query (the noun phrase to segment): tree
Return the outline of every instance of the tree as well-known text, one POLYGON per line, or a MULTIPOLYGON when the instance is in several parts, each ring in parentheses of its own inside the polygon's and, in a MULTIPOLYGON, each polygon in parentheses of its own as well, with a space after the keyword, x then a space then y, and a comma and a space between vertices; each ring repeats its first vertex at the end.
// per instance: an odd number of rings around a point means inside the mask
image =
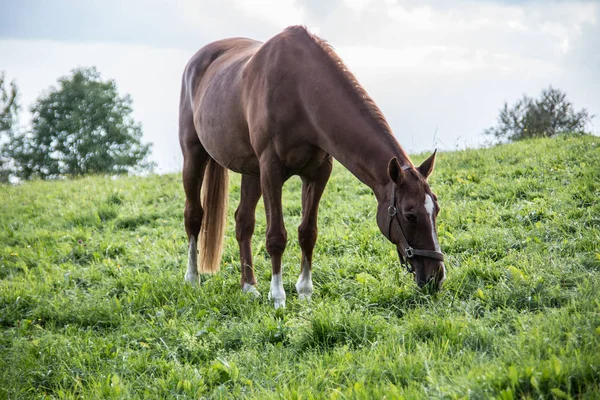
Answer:
POLYGON ((97 173, 121 174, 136 170, 150 170, 154 165, 147 160, 152 145, 141 143, 142 130, 140 125, 131 118, 132 102, 130 95, 119 96, 114 80, 102 81, 97 70, 92 67, 73 70, 70 76, 63 77, 58 80, 58 88, 53 87, 38 99, 31 109, 33 115, 31 132, 15 136, 9 146, 8 153, 15 163, 14 174, 25 179, 38 176, 43 179, 97 173))
POLYGON ((10 173, 10 158, 5 154, 7 146, 14 136, 18 120, 19 105, 18 102, 18 90, 15 82, 12 81, 9 88, 5 87, 5 75, 3 71, 0 74, 0 182, 5 183, 9 181, 10 173))
POLYGON ((542 90, 539 100, 535 100, 525 95, 510 108, 506 102, 500 112, 497 126, 485 130, 484 134, 493 135, 499 139, 513 141, 537 137, 552 137, 562 134, 586 134, 585 129, 594 117, 585 109, 576 112, 571 102, 568 101, 565 93, 551 86, 542 90))

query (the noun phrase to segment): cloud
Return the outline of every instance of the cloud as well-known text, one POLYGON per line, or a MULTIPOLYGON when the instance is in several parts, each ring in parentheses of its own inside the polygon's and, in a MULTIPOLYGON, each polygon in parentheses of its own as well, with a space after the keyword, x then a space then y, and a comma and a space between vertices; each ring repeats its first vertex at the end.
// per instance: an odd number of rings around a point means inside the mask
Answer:
POLYGON ((383 110, 401 143, 411 151, 480 144, 486 139, 479 134, 495 122, 497 111, 505 101, 512 103, 524 93, 534 96, 550 84, 566 91, 576 107, 587 107, 593 114, 600 114, 600 3, 589 1, 528 1, 354 0, 208 1, 186 0, 171 2, 160 0, 90 0, 83 2, 72 0, 22 0, 18 2, 4 2, 0 14, 0 53, 8 78, 17 78, 26 106, 32 103, 41 91, 77 65, 97 65, 105 78, 115 78, 122 92, 132 94, 136 116, 143 124, 146 139, 156 143, 154 156, 165 170, 179 169, 180 157, 176 134, 177 108, 181 71, 192 53, 208 42, 226 37, 243 36, 266 40, 290 24, 304 24, 330 42, 383 110))
POLYGON ((298 21, 305 21, 304 10, 291 0, 279 0, 275 2, 267 0, 234 0, 235 9, 241 10, 246 17, 267 23, 275 27, 282 29, 290 25, 298 24, 298 21))
POLYGON ((290 24, 303 22, 303 10, 292 0, 269 1, 265 0, 224 0, 217 2, 211 1, 183 0, 171 2, 160 0, 87 0, 83 2, 76 0, 59 0, 50 2, 43 0, 21 0, 17 2, 6 2, 0 15, 0 38, 21 39, 39 39, 75 42, 110 42, 186 48, 197 47, 210 41, 225 37, 251 35, 257 38, 266 39, 290 24))

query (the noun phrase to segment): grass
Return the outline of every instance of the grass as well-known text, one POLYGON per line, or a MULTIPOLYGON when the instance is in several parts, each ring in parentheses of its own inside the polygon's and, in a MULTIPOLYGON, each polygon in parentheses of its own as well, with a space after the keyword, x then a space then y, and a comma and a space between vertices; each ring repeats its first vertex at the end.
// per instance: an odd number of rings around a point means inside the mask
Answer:
MULTIPOLYGON (((314 272, 315 293, 311 304, 298 301, 293 287, 299 271, 300 251, 295 233, 301 217, 300 179, 291 179, 284 188, 284 207, 289 238, 284 260, 284 286, 288 295, 287 309, 275 311, 267 298, 271 267, 264 246, 265 225, 264 208, 259 205, 253 246, 261 299, 256 300, 240 292, 238 257, 232 217, 239 198, 239 176, 231 176, 229 224, 221 272, 204 278, 200 290, 183 285, 187 245, 182 221, 184 197, 179 175, 119 178, 92 177, 73 181, 29 182, 17 187, 0 186, 0 398, 325 398, 473 398, 600 398, 600 138, 588 136, 523 142, 490 148, 440 154, 430 183, 440 200, 439 235, 449 271, 444 291, 432 296, 423 294, 399 265, 395 251, 378 231, 375 222, 375 198, 338 163, 322 200, 314 272)), ((413 157, 419 163, 425 154, 413 157)))

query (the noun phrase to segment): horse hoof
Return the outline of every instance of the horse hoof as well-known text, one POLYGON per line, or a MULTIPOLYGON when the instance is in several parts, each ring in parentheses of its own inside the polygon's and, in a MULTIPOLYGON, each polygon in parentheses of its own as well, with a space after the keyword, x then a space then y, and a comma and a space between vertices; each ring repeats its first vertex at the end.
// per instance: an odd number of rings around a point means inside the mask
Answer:
POLYGON ((274 308, 277 309, 281 308, 285 308, 285 299, 273 299, 274 303, 274 308))
POLYGON ((197 276, 186 274, 185 277, 185 283, 195 287, 199 285, 199 277, 197 276))
POLYGON ((310 302, 312 298, 312 294, 308 293, 300 293, 298 294, 298 298, 301 302, 302 301, 310 302))
POLYGON ((243 292, 246 293, 250 294, 254 297, 257 298, 261 297, 261 295, 259 291, 257 290, 255 286, 247 283, 245 283, 242 289, 243 292))

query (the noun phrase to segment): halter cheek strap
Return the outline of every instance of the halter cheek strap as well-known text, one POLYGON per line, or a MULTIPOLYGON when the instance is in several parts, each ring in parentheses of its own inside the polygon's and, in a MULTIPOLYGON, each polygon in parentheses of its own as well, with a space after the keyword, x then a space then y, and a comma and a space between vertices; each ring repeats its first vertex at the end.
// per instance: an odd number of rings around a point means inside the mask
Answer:
MULTIPOLYGON (((431 250, 415 249, 410 246, 405 236, 400 222, 396 205, 396 191, 394 186, 393 188, 393 203, 388 209, 388 214, 390 218, 388 229, 388 238, 391 242, 391 229, 393 221, 396 220, 398 227, 398 232, 399 242, 394 244, 396 244, 399 257, 401 264, 406 268, 409 273, 414 273, 415 271, 413 266, 407 261, 418 255, 419 256, 428 258, 443 262, 444 261, 444 257, 443 253, 437 251, 431 250)), ((402 167, 403 171, 412 167, 409 164, 402 167)))

